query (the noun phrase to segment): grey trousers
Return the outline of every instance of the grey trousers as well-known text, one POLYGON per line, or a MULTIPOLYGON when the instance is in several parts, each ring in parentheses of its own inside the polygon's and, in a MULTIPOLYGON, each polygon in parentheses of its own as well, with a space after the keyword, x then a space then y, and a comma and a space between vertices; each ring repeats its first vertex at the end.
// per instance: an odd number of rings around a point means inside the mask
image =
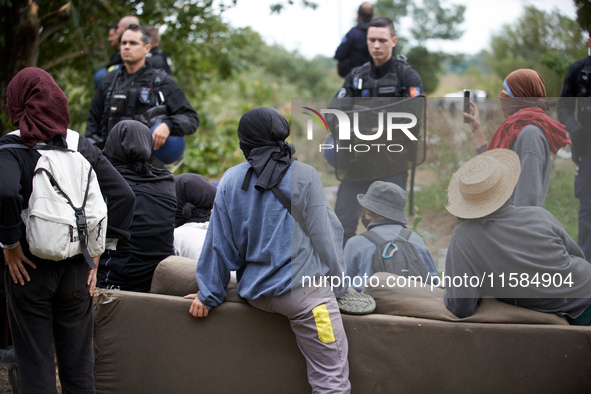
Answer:
POLYGON ((254 300, 247 299, 247 302, 256 308, 268 312, 282 314, 288 318, 299 348, 305 358, 307 366, 308 380, 313 393, 349 393, 351 389, 349 379, 348 350, 348 344, 337 302, 332 293, 315 289, 300 289, 278 296, 263 296, 254 300))

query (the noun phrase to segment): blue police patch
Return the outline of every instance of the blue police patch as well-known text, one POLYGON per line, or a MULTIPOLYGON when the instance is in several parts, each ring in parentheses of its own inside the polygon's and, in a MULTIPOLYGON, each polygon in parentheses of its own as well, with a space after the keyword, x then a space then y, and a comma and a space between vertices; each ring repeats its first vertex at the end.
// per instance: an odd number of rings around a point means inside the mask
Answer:
POLYGON ((346 89, 344 87, 340 89, 337 95, 337 99, 338 97, 339 99, 345 97, 346 93, 346 89))

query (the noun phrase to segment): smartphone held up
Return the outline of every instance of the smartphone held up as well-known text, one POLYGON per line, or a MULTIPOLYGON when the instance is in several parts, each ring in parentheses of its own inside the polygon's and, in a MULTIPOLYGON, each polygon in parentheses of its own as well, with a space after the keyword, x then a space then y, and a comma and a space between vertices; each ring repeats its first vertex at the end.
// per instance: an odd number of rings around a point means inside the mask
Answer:
MULTIPOLYGON (((463 112, 466 113, 470 114, 470 103, 469 105, 470 99, 470 90, 465 89, 464 92, 463 112)), ((465 122, 463 123, 469 123, 469 121, 468 119, 464 117, 463 121, 465 122)))

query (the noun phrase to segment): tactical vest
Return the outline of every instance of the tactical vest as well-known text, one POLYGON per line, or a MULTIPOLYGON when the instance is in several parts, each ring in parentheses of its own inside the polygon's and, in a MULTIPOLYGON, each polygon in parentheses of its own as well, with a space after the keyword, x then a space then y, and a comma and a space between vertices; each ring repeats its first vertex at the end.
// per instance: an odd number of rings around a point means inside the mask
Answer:
POLYGON ((407 70, 410 66, 407 62, 405 56, 399 55, 393 61, 393 63, 387 73, 378 79, 374 78, 371 74, 371 63, 366 63, 358 69, 353 78, 353 97, 403 97, 406 92, 406 89, 404 77, 407 70))
POLYGON ((103 118, 101 124, 101 134, 105 139, 112 127, 120 121, 125 120, 141 120, 141 115, 152 108, 164 104, 165 100, 164 96, 159 88, 167 74, 163 69, 152 69, 137 78, 130 81, 122 88, 117 88, 117 82, 124 71, 124 66, 115 71, 117 73, 106 92, 105 96, 103 118))

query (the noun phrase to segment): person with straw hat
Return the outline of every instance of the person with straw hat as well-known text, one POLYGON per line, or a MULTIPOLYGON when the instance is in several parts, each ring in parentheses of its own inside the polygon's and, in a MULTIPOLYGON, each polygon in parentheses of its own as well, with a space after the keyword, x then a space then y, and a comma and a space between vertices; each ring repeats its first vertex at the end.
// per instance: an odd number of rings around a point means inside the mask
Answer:
POLYGON ((449 245, 442 282, 445 287, 445 305, 452 313, 461 318, 473 315, 482 297, 496 297, 501 301, 538 311, 563 315, 572 325, 591 325, 591 264, 586 261, 582 251, 556 218, 544 208, 536 206, 514 206, 511 197, 520 175, 520 163, 518 155, 509 149, 498 148, 482 153, 463 164, 452 177, 449 184, 447 210, 462 220, 455 228, 449 245))

